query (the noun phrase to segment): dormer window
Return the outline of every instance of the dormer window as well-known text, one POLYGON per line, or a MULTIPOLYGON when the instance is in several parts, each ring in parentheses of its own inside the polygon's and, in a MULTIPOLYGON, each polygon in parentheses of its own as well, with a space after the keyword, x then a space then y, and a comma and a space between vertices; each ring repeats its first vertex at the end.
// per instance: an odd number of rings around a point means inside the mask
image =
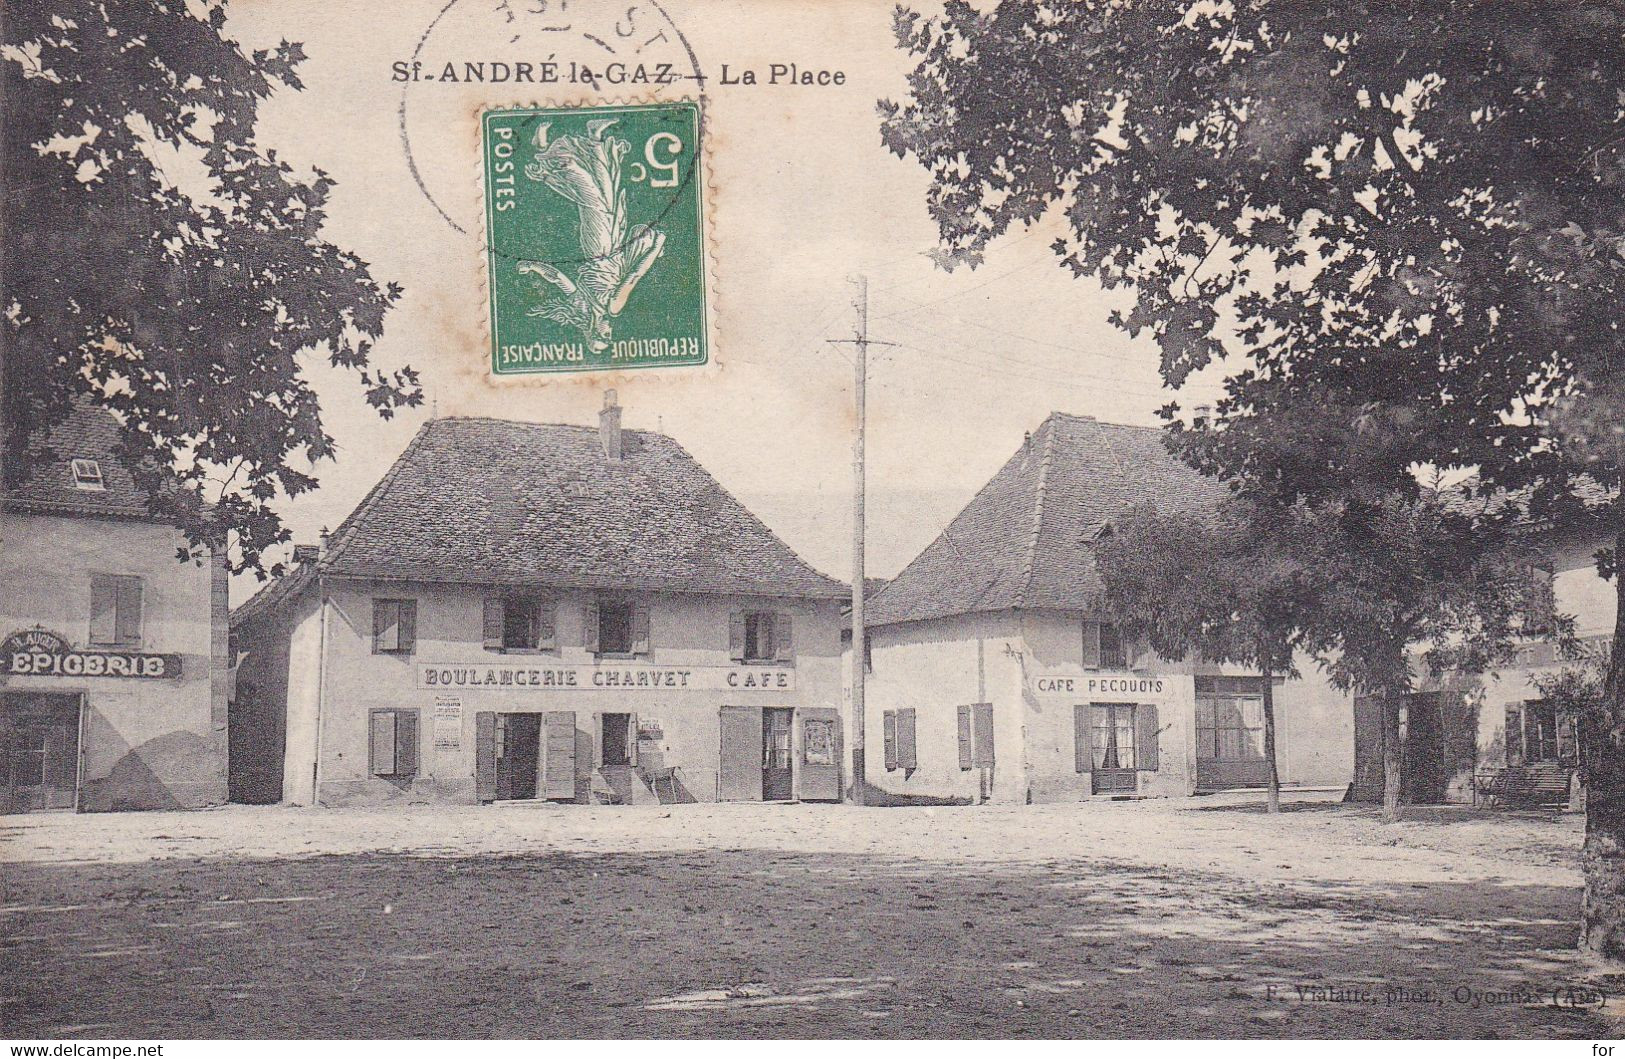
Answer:
POLYGON ((102 491, 106 488, 101 469, 97 460, 92 459, 76 458, 71 461, 71 469, 74 487, 81 490, 102 491))

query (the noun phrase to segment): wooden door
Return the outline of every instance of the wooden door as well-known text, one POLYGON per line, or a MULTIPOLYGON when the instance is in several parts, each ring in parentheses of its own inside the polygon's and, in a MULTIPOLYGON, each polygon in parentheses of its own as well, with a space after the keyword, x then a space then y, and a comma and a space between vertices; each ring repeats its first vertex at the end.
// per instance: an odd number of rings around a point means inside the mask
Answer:
POLYGON ((545 716, 545 798, 552 800, 575 800, 577 795, 576 786, 576 734, 575 714, 571 711, 549 711, 545 716))
POLYGON ((17 696, 5 704, 4 755, 6 805, 13 811, 70 810, 76 808, 79 752, 79 698, 72 695, 17 696))
POLYGON ((803 708, 797 711, 800 740, 799 756, 801 765, 800 798, 807 801, 839 801, 841 796, 841 775, 842 743, 839 711, 832 708, 803 708))
POLYGON ((772 708, 763 710, 762 733, 762 795, 765 800, 786 800, 792 797, 794 788, 793 709, 772 708))
POLYGON ((477 711, 476 717, 475 780, 476 800, 483 803, 495 800, 497 795, 496 742, 497 714, 492 711, 477 711))
POLYGON ((720 745, 718 799, 724 801, 761 801, 763 796, 762 775, 762 743, 763 721, 762 710, 755 706, 723 706, 720 711, 720 745))

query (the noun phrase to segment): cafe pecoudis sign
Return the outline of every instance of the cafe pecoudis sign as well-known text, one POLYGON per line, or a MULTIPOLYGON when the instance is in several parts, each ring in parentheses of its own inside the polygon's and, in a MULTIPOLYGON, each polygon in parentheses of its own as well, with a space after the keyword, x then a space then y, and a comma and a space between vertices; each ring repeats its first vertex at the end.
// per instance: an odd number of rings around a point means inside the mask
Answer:
POLYGON ((62 637, 43 628, 16 631, 0 643, 0 673, 17 676, 64 677, 94 677, 124 679, 172 679, 181 676, 182 663, 180 655, 97 649, 76 649, 62 637))

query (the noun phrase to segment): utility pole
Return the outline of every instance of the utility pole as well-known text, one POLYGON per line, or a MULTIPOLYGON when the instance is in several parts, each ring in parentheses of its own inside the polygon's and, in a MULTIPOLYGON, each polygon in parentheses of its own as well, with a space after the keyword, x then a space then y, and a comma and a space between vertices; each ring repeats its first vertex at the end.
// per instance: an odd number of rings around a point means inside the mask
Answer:
POLYGON ((851 675, 853 724, 852 737, 853 778, 852 795, 854 804, 865 805, 866 776, 865 751, 865 689, 867 641, 865 619, 865 488, 866 394, 868 333, 867 323, 868 311, 867 278, 859 275, 857 309, 858 324, 854 358, 855 372, 854 383, 856 422, 854 446, 854 499, 851 621, 852 625, 852 652, 851 675))
POLYGON ((865 275, 854 278, 857 286, 857 329, 854 339, 830 339, 832 343, 854 345, 854 386, 856 423, 854 443, 854 518, 853 522, 851 676, 852 724, 851 732, 852 770, 851 800, 855 804, 864 805, 866 790, 865 750, 865 692, 867 641, 865 622, 865 493, 866 394, 868 351, 870 345, 892 346, 897 343, 874 341, 868 335, 868 285, 865 275))

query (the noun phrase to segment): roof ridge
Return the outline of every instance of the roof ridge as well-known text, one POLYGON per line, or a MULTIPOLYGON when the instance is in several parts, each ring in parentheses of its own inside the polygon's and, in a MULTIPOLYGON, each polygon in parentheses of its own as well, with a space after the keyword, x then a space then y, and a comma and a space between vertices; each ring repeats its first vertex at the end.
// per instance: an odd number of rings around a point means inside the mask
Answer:
POLYGON ((1027 553, 1014 595, 1015 604, 1018 608, 1025 603, 1027 593, 1031 583, 1041 531, 1049 475, 1056 431, 1052 421, 1058 413, 1054 413, 1040 427, 1041 432, 1048 428, 1038 470, 1032 527, 1027 547, 1027 553))
POLYGON ((319 569, 325 569, 336 559, 353 539, 356 531, 362 521, 407 463, 408 459, 423 442, 433 427, 441 419, 431 418, 425 422, 385 473, 333 532, 331 545, 325 549, 318 563, 319 569))

